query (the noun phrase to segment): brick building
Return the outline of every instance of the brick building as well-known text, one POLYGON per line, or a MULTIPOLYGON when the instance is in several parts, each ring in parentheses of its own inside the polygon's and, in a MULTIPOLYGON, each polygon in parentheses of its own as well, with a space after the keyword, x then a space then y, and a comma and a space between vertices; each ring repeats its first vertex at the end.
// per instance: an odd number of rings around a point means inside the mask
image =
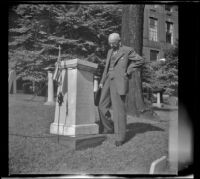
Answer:
POLYGON ((178 6, 174 5, 164 5, 161 4, 157 5, 145 5, 144 15, 144 19, 143 40, 143 55, 147 61, 153 61, 158 60, 164 58, 164 49, 166 49, 175 44, 176 40, 178 40, 178 6))

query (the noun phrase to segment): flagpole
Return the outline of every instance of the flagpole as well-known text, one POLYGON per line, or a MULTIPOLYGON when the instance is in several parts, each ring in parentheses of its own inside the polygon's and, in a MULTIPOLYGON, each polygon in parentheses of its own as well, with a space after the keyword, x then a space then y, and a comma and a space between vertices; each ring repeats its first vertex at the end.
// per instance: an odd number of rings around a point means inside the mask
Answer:
POLYGON ((53 80, 58 81, 60 73, 60 63, 61 59, 60 61, 61 53, 61 48, 59 44, 58 50, 59 48, 58 58, 56 63, 55 72, 54 70, 53 80))
POLYGON ((59 86, 58 85, 58 90, 57 101, 59 105, 58 109, 59 107, 58 122, 58 127, 57 131, 58 139, 58 144, 59 142, 59 136, 60 120, 60 109, 63 102, 63 96, 61 86, 62 88, 61 84, 62 86, 62 72, 60 66, 61 68, 60 64, 61 66, 60 62, 61 62, 60 56, 61 58, 61 48, 59 44, 58 50, 59 48, 58 58, 56 64, 56 68, 54 72, 53 79, 53 80, 57 81, 59 86))

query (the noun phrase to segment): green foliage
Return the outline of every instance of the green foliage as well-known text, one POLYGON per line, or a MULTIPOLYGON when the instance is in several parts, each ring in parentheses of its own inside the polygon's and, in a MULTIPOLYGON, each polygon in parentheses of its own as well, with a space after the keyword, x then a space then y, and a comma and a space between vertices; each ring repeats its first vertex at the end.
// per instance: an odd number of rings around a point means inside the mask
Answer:
POLYGON ((94 53, 100 60, 105 59, 108 47, 107 40, 108 34, 114 31, 116 32, 120 32, 121 18, 121 7, 118 5, 62 5, 50 5, 40 4, 36 5, 32 4, 21 4, 10 8, 9 15, 9 67, 17 70, 18 78, 27 79, 44 80, 46 72, 43 69, 48 66, 52 66, 56 62, 58 54, 58 46, 61 45, 61 59, 72 58, 81 58, 86 60, 94 53))
MULTIPOLYGON (((21 78, 24 80, 33 80, 37 82, 44 81, 46 78, 46 71, 43 69, 48 66, 54 66, 58 56, 58 46, 61 45, 61 60, 64 59, 79 58, 97 63, 102 67, 98 73, 101 74, 104 65, 108 47, 107 39, 110 32, 121 32, 121 23, 122 9, 121 5, 104 5, 100 4, 96 5, 83 5, 85 4, 68 5, 54 4, 56 5, 44 4, 20 4, 9 9, 9 68, 15 68, 17 73, 17 78, 21 78)), ((143 84, 144 88, 156 89, 157 88, 164 88, 168 94, 177 93, 178 79, 178 48, 166 50, 165 54, 166 62, 162 62, 146 63, 143 70, 143 84)))
POLYGON ((178 94, 178 41, 176 41, 175 46, 170 49, 166 50, 165 53, 166 62, 164 68, 164 69, 166 76, 166 80, 167 84, 166 89, 166 93, 177 96, 178 94))
POLYGON ((146 63, 143 70, 143 85, 144 89, 157 90, 164 89, 166 94, 172 95, 176 95, 177 97, 178 89, 178 42, 177 42, 175 47, 170 48, 165 50, 165 57, 166 61, 160 61, 150 62, 146 62, 146 63))

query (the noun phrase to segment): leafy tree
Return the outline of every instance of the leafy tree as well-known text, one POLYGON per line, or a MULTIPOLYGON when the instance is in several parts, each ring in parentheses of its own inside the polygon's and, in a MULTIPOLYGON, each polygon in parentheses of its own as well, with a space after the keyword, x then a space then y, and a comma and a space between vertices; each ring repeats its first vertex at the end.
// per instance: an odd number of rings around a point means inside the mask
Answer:
MULTIPOLYGON (((125 45, 133 47, 136 52, 137 53, 142 56, 143 38, 143 30, 144 10, 144 5, 124 5, 123 9, 122 24, 122 43, 125 45)), ((129 82, 129 92, 127 98, 126 104, 127 104, 128 113, 132 115, 139 115, 142 111, 146 110, 146 106, 145 105, 142 90, 141 71, 142 70, 138 69, 132 74, 132 77, 129 82)))
POLYGON ((20 5, 12 8, 13 13, 15 13, 16 17, 16 22, 11 21, 10 24, 12 24, 12 28, 9 29, 9 63, 10 67, 15 66, 16 70, 18 73, 18 78, 29 79, 29 80, 40 81, 45 79, 45 72, 43 68, 48 65, 52 62, 50 56, 48 56, 48 48, 44 46, 45 42, 49 39, 46 39, 47 33, 44 31, 48 24, 43 23, 45 19, 48 19, 45 15, 44 10, 47 6, 43 7, 39 5, 20 5), (43 11, 40 10, 43 9, 43 11))
POLYGON ((50 65, 54 65, 57 59, 58 51, 58 46, 61 45, 61 59, 80 58, 87 60, 94 55, 100 59, 99 64, 105 64, 101 61, 106 57, 108 45, 107 42, 107 38, 108 34, 114 31, 120 32, 121 16, 121 9, 116 5, 82 5, 78 4, 70 5, 63 5, 57 4, 53 5, 41 4, 36 5, 32 4, 19 4, 21 5, 14 6, 9 9, 9 67, 11 68, 15 67, 19 78, 33 80, 38 82, 46 79, 46 73, 43 69, 50 65))
MULTIPOLYGON (((57 59, 58 53, 58 46, 61 45, 61 59, 79 58, 97 63, 101 65, 98 74, 101 74, 105 64, 105 60, 109 46, 107 42, 108 35, 113 32, 120 32, 122 29, 122 42, 126 45, 133 46, 137 53, 142 54, 142 32, 143 6, 133 5, 112 5, 94 4, 90 5, 80 4, 64 5, 58 4, 20 4, 15 6, 9 7, 9 38, 9 68, 15 68, 18 79, 33 81, 39 83, 46 80, 46 74, 45 67, 54 65, 57 59)), ((137 110, 141 111, 145 108, 141 91, 141 77, 144 89, 164 88, 168 94, 177 93, 178 78, 177 74, 178 66, 178 49, 176 45, 176 48, 166 50, 166 63, 159 62, 151 63, 147 62, 143 69, 142 74, 138 71, 133 74, 133 80, 130 86, 134 94, 130 94, 129 102, 132 110, 137 114, 137 110)))
POLYGON ((163 75, 164 77, 161 76, 162 80, 164 80, 166 83, 165 87, 166 93, 170 94, 168 95, 173 95, 178 96, 178 41, 176 41, 175 46, 170 48, 170 49, 165 50, 165 55, 166 61, 163 66, 164 75, 163 75))
POLYGON ((165 50, 165 52, 164 56, 166 60, 167 61, 162 61, 148 62, 146 63, 143 78, 143 87, 146 89, 150 89, 150 91, 158 90, 162 89, 164 90, 166 94, 173 95, 177 96, 178 90, 178 42, 176 42, 175 46, 165 50))

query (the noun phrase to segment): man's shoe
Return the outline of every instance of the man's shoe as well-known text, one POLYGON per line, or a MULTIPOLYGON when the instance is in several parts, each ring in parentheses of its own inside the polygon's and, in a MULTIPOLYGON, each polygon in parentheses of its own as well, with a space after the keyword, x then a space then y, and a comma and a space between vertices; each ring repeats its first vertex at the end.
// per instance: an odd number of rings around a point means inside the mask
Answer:
POLYGON ((102 134, 113 134, 115 132, 112 130, 108 130, 110 131, 103 131, 102 134))
POLYGON ((115 141, 115 144, 117 147, 123 145, 123 141, 115 141))

